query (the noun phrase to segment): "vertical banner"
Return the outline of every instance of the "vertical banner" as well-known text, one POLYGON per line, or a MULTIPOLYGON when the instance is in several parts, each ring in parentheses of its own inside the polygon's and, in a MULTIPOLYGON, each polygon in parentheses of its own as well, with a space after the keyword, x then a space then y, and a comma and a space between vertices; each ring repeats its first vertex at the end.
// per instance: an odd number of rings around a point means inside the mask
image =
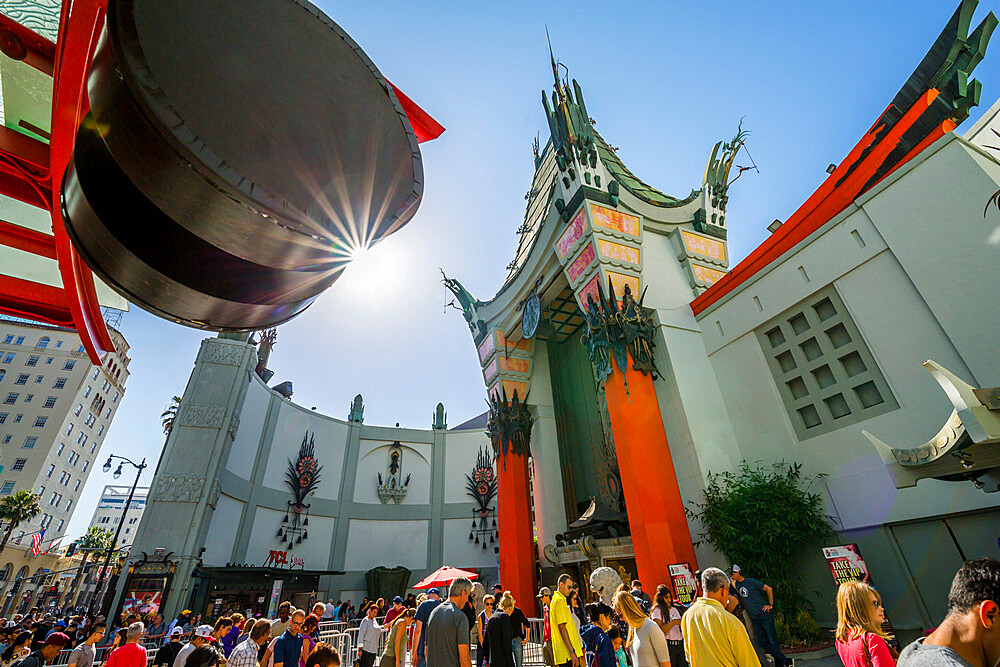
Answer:
POLYGON ((275 618, 278 605, 279 605, 283 583, 283 579, 277 579, 273 581, 269 603, 268 605, 267 618, 275 618))
MULTIPOLYGON (((823 547, 823 554, 830 568, 835 584, 838 588, 842 584, 849 581, 859 581, 875 588, 869 569, 856 544, 823 547)), ((881 629, 891 638, 890 643, 898 653, 901 647, 887 612, 885 614, 881 629)))
POLYGON ((675 598, 680 604, 687 606, 691 604, 694 600, 696 588, 695 583, 695 578, 693 574, 689 563, 669 564, 669 571, 673 585, 675 598))

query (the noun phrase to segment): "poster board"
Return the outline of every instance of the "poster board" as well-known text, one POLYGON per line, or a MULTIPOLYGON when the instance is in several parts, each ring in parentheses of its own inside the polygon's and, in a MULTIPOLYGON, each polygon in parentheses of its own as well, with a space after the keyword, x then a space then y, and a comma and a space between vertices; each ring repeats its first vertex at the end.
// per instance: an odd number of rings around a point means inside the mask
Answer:
POLYGON ((275 618, 276 616, 277 608, 280 602, 281 593, 283 585, 283 579, 275 579, 272 584, 272 588, 268 605, 267 618, 275 618))
POLYGON ((688 607, 694 600, 696 593, 696 581, 689 563, 685 563, 673 564, 669 565, 669 572, 673 586, 675 599, 681 604, 688 607))
MULTIPOLYGON (((850 581, 859 581, 875 588, 870 571, 856 544, 850 544, 827 547, 821 549, 831 571, 835 584, 839 588, 841 584, 850 581)), ((890 637, 889 644, 898 652, 901 647, 887 612, 881 629, 890 637)))

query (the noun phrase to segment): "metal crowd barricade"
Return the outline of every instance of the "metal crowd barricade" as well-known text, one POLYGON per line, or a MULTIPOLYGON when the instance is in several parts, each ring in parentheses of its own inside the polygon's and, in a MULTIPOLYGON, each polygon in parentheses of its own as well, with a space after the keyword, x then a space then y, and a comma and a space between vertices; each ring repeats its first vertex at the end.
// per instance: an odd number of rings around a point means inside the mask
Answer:
POLYGON ((544 621, 540 618, 528 618, 530 628, 528 634, 528 641, 524 646, 523 653, 524 665, 532 667, 545 666, 543 647, 543 637, 544 621))
POLYGON ((346 666, 354 664, 355 655, 353 651, 354 647, 354 638, 349 632, 334 632, 328 631, 326 632, 320 631, 320 641, 330 644, 341 654, 342 664, 346 666))

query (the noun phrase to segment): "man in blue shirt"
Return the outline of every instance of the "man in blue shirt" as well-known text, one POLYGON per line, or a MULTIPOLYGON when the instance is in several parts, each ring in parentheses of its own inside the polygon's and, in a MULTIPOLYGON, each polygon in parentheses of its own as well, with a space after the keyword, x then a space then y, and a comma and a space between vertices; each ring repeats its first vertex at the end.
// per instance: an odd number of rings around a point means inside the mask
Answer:
POLYGON ((416 667, 427 667, 424 652, 425 633, 426 625, 430 617, 432 611, 441 603, 439 590, 435 588, 428 589, 428 599, 421 603, 418 608, 416 613, 413 634, 413 645, 414 643, 417 658, 416 667))
POLYGON ((731 578, 747 612, 752 620, 755 637, 765 652, 771 654, 777 667, 783 667, 792 663, 781 651, 774 622, 773 609, 773 591, 771 587, 755 579, 743 577, 739 566, 734 564, 731 568, 731 578))
POLYGON ((295 610, 291 615, 288 627, 278 638, 274 647, 273 660, 274 667, 298 667, 299 661, 302 655, 302 641, 301 628, 306 614, 301 610, 295 610))

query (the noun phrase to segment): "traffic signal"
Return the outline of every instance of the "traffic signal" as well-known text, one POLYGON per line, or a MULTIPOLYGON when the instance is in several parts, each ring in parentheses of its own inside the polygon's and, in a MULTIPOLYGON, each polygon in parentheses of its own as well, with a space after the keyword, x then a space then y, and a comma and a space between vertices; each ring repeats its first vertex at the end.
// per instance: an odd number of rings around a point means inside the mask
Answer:
POLYGON ((77 546, 76 542, 72 542, 68 545, 65 556, 68 557, 72 557, 75 553, 77 546))

